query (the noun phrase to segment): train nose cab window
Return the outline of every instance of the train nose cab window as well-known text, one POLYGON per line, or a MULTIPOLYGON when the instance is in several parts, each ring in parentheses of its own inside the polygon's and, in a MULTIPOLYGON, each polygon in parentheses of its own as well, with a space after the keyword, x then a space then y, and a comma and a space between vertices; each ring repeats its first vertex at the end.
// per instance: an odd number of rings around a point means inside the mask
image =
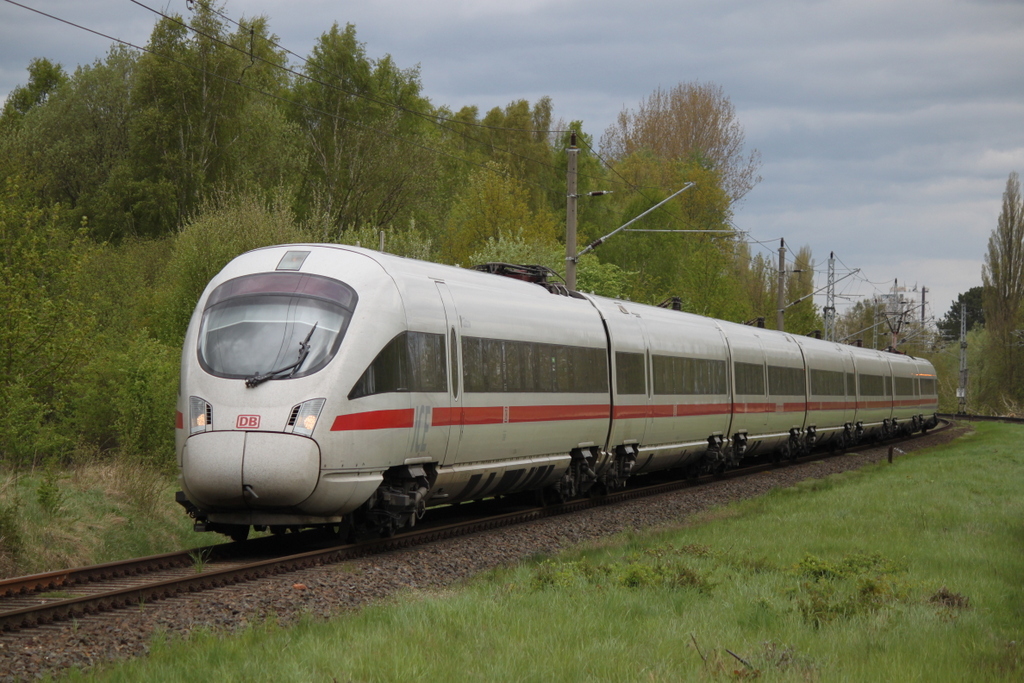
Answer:
POLYGON ((313 374, 325 366, 338 351, 357 301, 356 292, 345 283, 318 275, 276 272, 256 274, 233 279, 217 287, 210 296, 203 314, 199 337, 198 358, 203 369, 216 376, 228 378, 244 378, 283 379, 313 374))

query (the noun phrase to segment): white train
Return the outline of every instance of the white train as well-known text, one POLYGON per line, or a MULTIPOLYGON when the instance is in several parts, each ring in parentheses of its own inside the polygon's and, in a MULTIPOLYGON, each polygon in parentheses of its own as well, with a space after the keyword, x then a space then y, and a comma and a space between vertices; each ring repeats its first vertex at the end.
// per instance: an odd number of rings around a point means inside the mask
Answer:
POLYGON ((233 260, 209 284, 198 303, 185 338, 177 409, 176 448, 182 489, 177 498, 196 519, 196 528, 244 538, 252 527, 275 530, 314 526, 358 527, 386 534, 416 521, 428 506, 536 490, 563 498, 620 487, 631 475, 673 468, 720 469, 756 453, 794 454, 821 445, 842 446, 864 438, 929 428, 937 422, 936 372, 928 361, 720 321, 676 311, 566 291, 562 286, 529 281, 529 271, 506 267, 509 277, 412 260, 343 245, 296 244, 256 249, 233 260))

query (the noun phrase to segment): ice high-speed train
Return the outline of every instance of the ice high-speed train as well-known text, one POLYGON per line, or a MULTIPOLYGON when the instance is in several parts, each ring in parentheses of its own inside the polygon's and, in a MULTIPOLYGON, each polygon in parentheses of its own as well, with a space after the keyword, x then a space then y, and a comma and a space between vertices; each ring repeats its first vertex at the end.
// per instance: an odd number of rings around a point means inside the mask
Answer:
POLYGON ((925 360, 725 322, 682 312, 574 292, 532 276, 530 269, 491 267, 514 277, 417 261, 341 245, 294 244, 256 249, 233 260, 209 284, 197 304, 184 341, 176 424, 176 448, 182 489, 177 498, 196 519, 196 528, 244 538, 251 527, 278 531, 319 525, 366 529, 385 534, 415 522, 429 506, 534 490, 562 498, 620 487, 630 475, 674 468, 721 469, 755 453, 793 454, 820 445, 842 446, 864 438, 925 429, 936 424, 936 371, 925 360))

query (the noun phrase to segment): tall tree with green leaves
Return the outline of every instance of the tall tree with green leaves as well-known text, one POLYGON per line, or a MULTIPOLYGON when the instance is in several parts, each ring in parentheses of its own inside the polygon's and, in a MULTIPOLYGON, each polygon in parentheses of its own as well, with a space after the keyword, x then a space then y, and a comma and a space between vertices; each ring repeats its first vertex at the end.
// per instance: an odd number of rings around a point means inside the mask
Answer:
POLYGON ((246 20, 232 33, 214 2, 199 0, 189 18, 172 15, 157 22, 147 46, 148 51, 139 58, 131 94, 133 113, 129 130, 132 168, 121 189, 123 209, 132 218, 131 232, 141 235, 163 234, 178 226, 212 191, 240 185, 272 186, 292 175, 298 166, 290 157, 298 132, 289 132, 284 114, 275 112, 276 98, 289 84, 282 67, 286 60, 264 18, 246 20))
POLYGON ((62 66, 45 58, 33 58, 28 66, 29 80, 25 85, 19 86, 9 93, 0 114, 0 133, 13 127, 31 110, 45 103, 50 95, 66 82, 67 76, 62 66))
POLYGON ((442 236, 440 256, 444 262, 468 266, 470 255, 482 249, 489 240, 517 237, 543 248, 555 246, 559 227, 551 213, 543 208, 537 211, 531 209, 528 189, 497 162, 489 162, 485 167, 474 172, 454 200, 448 222, 448 229, 442 236))
POLYGON ((489 147, 489 158, 507 168, 509 172, 529 189, 532 208, 537 209, 542 207, 555 208, 551 202, 564 203, 564 192, 554 191, 565 186, 565 166, 556 166, 554 162, 555 151, 551 143, 555 136, 551 133, 553 104, 549 97, 541 97, 532 107, 527 100, 522 99, 511 102, 503 109, 496 107, 489 111, 480 123, 488 128, 473 134, 485 136, 489 147))
POLYGON ((966 316, 966 327, 968 332, 976 326, 985 326, 984 301, 984 287, 977 286, 959 294, 943 318, 937 321, 937 326, 941 334, 947 341, 959 339, 961 328, 962 308, 965 308, 966 316))
POLYGON ((131 119, 129 100, 137 54, 125 48, 114 47, 104 60, 80 67, 49 96, 44 104, 35 107, 24 115, 18 133, 5 141, 4 147, 10 161, 14 163, 24 189, 33 191, 41 205, 59 202, 70 211, 68 215, 75 223, 87 216, 98 237, 106 238, 117 232, 122 219, 119 213, 121 183, 111 179, 128 174, 128 129, 131 119))
POLYGON ((319 216, 318 221, 332 225, 334 233, 322 236, 330 240, 348 228, 383 228, 416 220, 416 202, 430 196, 435 156, 426 146, 429 123, 425 118, 432 112, 428 101, 423 97, 417 68, 401 69, 389 55, 375 61, 367 58, 364 45, 357 40, 355 27, 349 24, 343 29, 336 25, 320 36, 303 68, 304 77, 294 85, 292 116, 302 133, 308 149, 299 195, 299 206, 302 216, 319 216))
POLYGON ((784 315, 786 332, 801 335, 807 335, 823 330, 823 322, 818 308, 813 299, 814 285, 814 262, 810 246, 806 245, 798 250, 793 259, 793 270, 786 274, 786 293, 785 300, 787 307, 784 315))
POLYGON ((989 347, 990 365, 994 372, 989 379, 990 394, 997 403, 1012 404, 1024 403, 1024 351, 1021 347, 1024 341, 1020 333, 1024 327, 1022 300, 1024 296, 1024 203, 1022 199, 1019 175, 1012 171, 1008 178, 996 227, 990 237, 982 271, 984 308, 986 328, 989 332, 989 347))

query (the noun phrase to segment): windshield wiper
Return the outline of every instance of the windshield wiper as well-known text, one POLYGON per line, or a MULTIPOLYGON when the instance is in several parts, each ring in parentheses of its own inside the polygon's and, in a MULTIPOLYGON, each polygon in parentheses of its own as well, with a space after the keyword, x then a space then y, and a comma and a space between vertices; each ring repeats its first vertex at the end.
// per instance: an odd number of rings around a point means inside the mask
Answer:
POLYGON ((297 362, 282 368, 263 374, 258 373, 245 379, 245 384, 247 388, 252 388, 287 371, 291 371, 288 376, 294 375, 301 366, 308 355, 310 348, 309 342, 311 337, 318 325, 318 320, 313 326, 303 341, 300 342, 300 349, 297 362))

